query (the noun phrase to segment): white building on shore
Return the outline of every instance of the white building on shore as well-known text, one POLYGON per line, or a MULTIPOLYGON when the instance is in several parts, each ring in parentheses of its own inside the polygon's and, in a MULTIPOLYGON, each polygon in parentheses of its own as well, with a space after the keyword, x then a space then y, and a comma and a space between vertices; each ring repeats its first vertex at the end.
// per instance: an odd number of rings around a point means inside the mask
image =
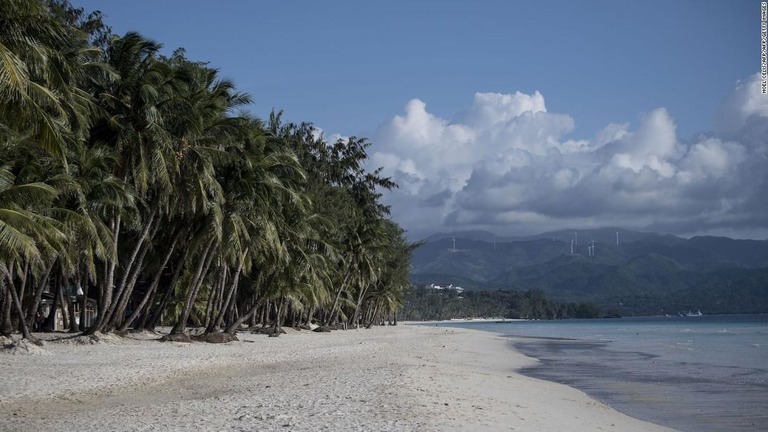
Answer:
POLYGON ((462 287, 454 286, 452 285, 454 284, 434 284, 434 283, 429 285, 426 287, 430 289, 441 290, 452 290, 459 294, 463 293, 464 289, 462 287))

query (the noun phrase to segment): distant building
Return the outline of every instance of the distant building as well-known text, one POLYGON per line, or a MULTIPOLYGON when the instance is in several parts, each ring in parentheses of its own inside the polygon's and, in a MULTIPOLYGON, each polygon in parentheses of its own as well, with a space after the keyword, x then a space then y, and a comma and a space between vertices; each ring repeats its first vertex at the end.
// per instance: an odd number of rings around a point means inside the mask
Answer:
MULTIPOLYGON (((70 315, 74 315, 75 322, 79 325, 83 300, 83 291, 76 287, 72 286, 65 289, 69 297, 69 301, 62 304, 57 304, 54 300, 55 295, 49 287, 46 287, 42 294, 40 304, 38 309, 42 318, 45 319, 49 318, 51 308, 56 304, 56 309, 53 323, 51 329, 54 331, 66 331, 67 329, 64 325, 64 314, 70 315), (70 305, 73 310, 71 314, 69 310, 70 305)), ((86 328, 92 325, 96 319, 96 300, 87 296, 85 299, 85 320, 84 327, 86 328)))
POLYGON ((452 284, 434 284, 434 283, 429 285, 426 287, 430 289, 441 290, 450 290, 454 291, 459 294, 460 294, 465 290, 461 287, 457 287, 459 286, 454 287, 452 284))

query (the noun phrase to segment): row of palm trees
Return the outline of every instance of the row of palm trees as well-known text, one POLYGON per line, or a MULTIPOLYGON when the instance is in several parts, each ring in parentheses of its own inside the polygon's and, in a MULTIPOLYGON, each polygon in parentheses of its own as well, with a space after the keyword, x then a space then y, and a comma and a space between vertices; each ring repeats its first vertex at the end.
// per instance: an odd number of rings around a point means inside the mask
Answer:
POLYGON ((189 323, 204 328, 206 334, 235 333, 243 324, 270 324, 275 332, 283 324, 372 324, 398 309, 407 288, 410 254, 413 249, 381 203, 380 190, 396 186, 377 171, 366 171, 368 140, 353 137, 329 143, 309 124, 284 123, 279 112, 262 121, 243 112, 251 100, 206 64, 189 60, 182 49, 167 57, 160 54, 160 45, 135 33, 112 37, 98 13, 87 14, 62 0, 5 0, 0 5, 0 334, 20 331, 25 338, 35 340, 30 331, 45 292, 52 294, 54 308, 68 311, 70 330, 88 333, 148 329, 164 324, 173 325, 170 338, 185 339, 189 323), (97 320, 84 328, 88 297, 96 299, 97 320), (72 302, 81 301, 79 325, 72 302))

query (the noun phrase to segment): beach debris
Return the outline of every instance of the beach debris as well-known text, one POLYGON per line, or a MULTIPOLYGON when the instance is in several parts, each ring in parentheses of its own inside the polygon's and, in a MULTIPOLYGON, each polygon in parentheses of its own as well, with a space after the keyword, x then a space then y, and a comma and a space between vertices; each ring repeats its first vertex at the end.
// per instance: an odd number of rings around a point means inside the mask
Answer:
POLYGON ((126 332, 123 336, 124 338, 136 340, 156 340, 163 335, 155 331, 151 331, 146 329, 134 329, 126 332))
MULTIPOLYGON (((256 328, 251 331, 251 333, 256 334, 263 334, 270 335, 274 334, 276 330, 273 326, 268 326, 270 327, 262 327, 256 328)), ((287 332, 282 328, 279 328, 278 327, 277 332, 284 334, 287 332)))
POLYGON ((160 341, 167 342, 175 342, 188 343, 192 343, 192 339, 188 335, 184 333, 172 333, 167 335, 160 338, 160 341))
POLYGON ((331 332, 332 330, 330 326, 320 326, 311 331, 316 332, 331 332))
POLYGON ((16 340, 12 337, 0 336, 0 346, 4 347, 7 346, 12 345, 16 343, 16 340))
POLYGON ((21 339, 17 341, 13 341, 11 338, 6 338, 6 342, 9 339, 14 342, 8 344, 3 342, 3 346, 0 352, 13 355, 50 355, 51 353, 43 348, 26 339, 21 339))
POLYGON ((192 340, 200 342, 215 343, 226 343, 235 341, 239 341, 236 335, 230 333, 222 332, 216 332, 212 333, 205 333, 201 335, 197 336, 192 336, 192 340))
POLYGON ((88 345, 109 343, 110 344, 117 344, 122 343, 122 338, 114 334, 96 332, 92 335, 84 335, 84 334, 52 339, 51 342, 70 344, 88 345))

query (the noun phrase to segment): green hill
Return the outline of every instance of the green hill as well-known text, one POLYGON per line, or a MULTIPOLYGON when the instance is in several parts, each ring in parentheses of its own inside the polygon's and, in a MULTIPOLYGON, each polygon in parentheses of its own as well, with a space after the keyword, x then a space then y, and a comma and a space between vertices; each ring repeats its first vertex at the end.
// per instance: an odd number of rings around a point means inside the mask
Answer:
POLYGON ((491 241, 477 239, 489 235, 472 231, 471 238, 462 238, 461 233, 434 236, 413 254, 411 279, 417 284, 448 283, 476 290, 508 290, 523 291, 540 288, 551 300, 563 302, 591 302, 624 315, 659 314, 700 309, 706 313, 743 313, 768 312, 768 241, 738 240, 720 237, 696 237, 688 239, 654 233, 645 233, 609 228, 600 230, 578 231, 578 245, 573 230, 565 230, 517 239, 503 238, 490 235, 491 241), (619 245, 615 243, 619 231, 619 245))

